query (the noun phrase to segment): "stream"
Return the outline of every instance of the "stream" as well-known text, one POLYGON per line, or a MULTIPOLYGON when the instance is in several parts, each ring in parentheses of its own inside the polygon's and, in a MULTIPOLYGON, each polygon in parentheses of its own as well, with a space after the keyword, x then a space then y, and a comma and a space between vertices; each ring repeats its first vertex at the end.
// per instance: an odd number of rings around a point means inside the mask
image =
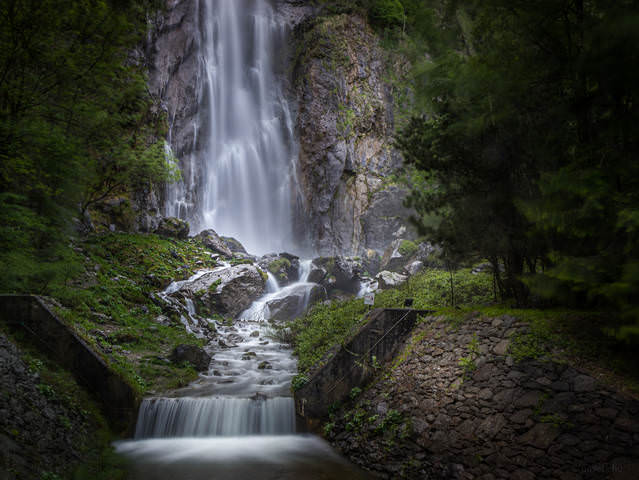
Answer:
POLYGON ((266 301, 289 291, 313 288, 314 284, 308 282, 308 262, 302 262, 300 268, 300 282, 281 289, 272 277, 269 282, 270 291, 243 313, 233 325, 217 325, 219 336, 214 346, 216 351, 208 370, 196 382, 165 397, 146 398, 140 407, 134 440, 116 443, 116 450, 131 460, 130 478, 135 480, 166 479, 212 480, 235 479, 364 479, 368 477, 334 452, 329 445, 317 436, 296 433, 294 404, 290 388, 291 380, 296 372, 296 362, 288 346, 273 340, 268 321, 240 320, 255 315, 259 318, 267 318, 266 301))
MULTIPOLYGON (((278 15, 276 2, 269 0, 199 0, 198 84, 194 86, 199 106, 193 134, 194 152, 180 161, 187 174, 182 181, 167 187, 166 215, 186 218, 195 232, 210 228, 237 239, 253 254, 301 250, 294 240, 292 224, 298 189, 295 173, 297 150, 292 114, 285 96, 284 56, 290 26, 278 15)), ((298 368, 290 348, 274 339, 269 328, 269 301, 292 297, 296 303, 291 314, 301 314, 307 309, 312 289, 319 286, 308 282, 311 261, 301 262, 298 282, 281 288, 270 274, 265 295, 237 317, 232 324, 216 322, 217 337, 207 348, 214 354, 207 372, 189 386, 160 397, 145 399, 140 407, 134 439, 115 443, 116 450, 130 460, 129 478, 136 480, 311 479, 363 479, 368 477, 333 451, 320 437, 297 433, 291 381, 298 368)), ((183 285, 208 272, 204 271, 185 281, 172 283, 159 297, 179 310, 184 328, 203 339, 192 300, 186 299, 186 306, 170 296, 183 285)), ((231 268, 225 262, 219 269, 231 268)))

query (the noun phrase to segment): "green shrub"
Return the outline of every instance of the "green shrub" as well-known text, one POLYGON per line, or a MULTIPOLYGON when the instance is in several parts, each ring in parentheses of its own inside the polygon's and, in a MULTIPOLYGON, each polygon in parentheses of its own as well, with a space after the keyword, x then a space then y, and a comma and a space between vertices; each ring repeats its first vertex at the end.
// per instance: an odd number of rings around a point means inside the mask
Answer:
POLYGON ((399 249, 399 252, 402 256, 409 257, 413 255, 417 252, 418 248, 418 246, 413 242, 409 240, 403 240, 400 245, 398 251, 399 249))
POLYGON ((369 8, 369 15, 372 23, 379 26, 384 27, 400 26, 404 24, 405 20, 405 12, 402 3, 398 0, 373 0, 372 4, 369 8))

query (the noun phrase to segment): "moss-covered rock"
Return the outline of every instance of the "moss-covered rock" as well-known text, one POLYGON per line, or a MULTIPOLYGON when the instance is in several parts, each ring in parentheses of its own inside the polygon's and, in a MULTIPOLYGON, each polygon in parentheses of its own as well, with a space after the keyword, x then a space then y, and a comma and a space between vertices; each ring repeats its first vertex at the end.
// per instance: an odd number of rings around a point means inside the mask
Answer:
POLYGON ((166 217, 161 220, 158 227, 155 232, 157 234, 164 237, 180 239, 181 240, 186 240, 189 234, 190 228, 188 223, 180 219, 173 217, 166 217))

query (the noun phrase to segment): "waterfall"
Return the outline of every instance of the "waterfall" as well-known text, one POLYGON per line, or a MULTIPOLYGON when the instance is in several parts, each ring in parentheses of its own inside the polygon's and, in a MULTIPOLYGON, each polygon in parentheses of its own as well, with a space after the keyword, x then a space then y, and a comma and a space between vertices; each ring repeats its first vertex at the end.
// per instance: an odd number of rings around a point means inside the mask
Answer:
POLYGON ((190 221, 194 232, 210 227, 225 235, 237 238, 251 253, 260 254, 293 248, 293 205, 296 199, 295 160, 297 154, 291 112, 283 91, 283 76, 278 73, 278 60, 285 49, 289 26, 276 15, 270 2, 266 0, 199 0, 201 36, 199 48, 200 78, 198 87, 199 109, 195 129, 193 152, 184 162, 188 178, 171 187, 167 195, 167 214, 185 218, 190 221))
MULTIPOLYGON (((199 79, 196 86, 199 109, 193 135, 192 153, 181 161, 183 179, 167 191, 166 214, 188 219, 194 232, 211 227, 222 235, 236 237, 250 252, 255 254, 296 249, 293 233, 293 204, 298 202, 294 160, 297 155, 290 110, 283 93, 282 75, 277 73, 277 60, 284 58, 288 25, 276 16, 270 0, 199 0, 200 40, 195 50, 199 56, 199 79)), ((281 288, 272 273, 268 275, 267 294, 232 325, 217 322, 215 344, 209 345, 215 352, 208 368, 196 381, 166 397, 145 399, 140 407, 134 440, 115 443, 117 450, 132 461, 127 477, 136 480, 187 478, 194 480, 236 480, 242 478, 291 478, 315 480, 326 478, 364 479, 357 470, 349 466, 319 438, 295 434, 294 400, 290 397, 291 381, 297 370, 290 346, 279 343, 265 320, 270 309, 267 300, 282 300, 293 295, 300 313, 307 307, 314 284, 307 283, 311 268, 310 260, 300 263, 300 282, 281 288)), ((189 331, 194 331, 195 305, 187 299, 185 307, 170 295, 178 291, 185 281, 176 281, 159 295, 178 311, 187 310, 181 319, 189 331)), ((189 278, 191 282, 207 272, 203 271, 189 278)), ((217 268, 231 268, 228 263, 217 268)))
POLYGON ((135 438, 197 437, 220 436, 263 435, 277 435, 294 433, 295 426, 293 398, 268 398, 259 396, 255 398, 218 397, 210 398, 161 398, 144 400, 140 408, 136 429, 135 438))

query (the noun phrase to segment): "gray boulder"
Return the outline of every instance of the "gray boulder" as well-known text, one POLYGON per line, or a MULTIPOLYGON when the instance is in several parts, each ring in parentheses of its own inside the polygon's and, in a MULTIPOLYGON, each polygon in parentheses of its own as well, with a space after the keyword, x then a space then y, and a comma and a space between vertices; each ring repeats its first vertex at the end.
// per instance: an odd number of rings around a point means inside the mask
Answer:
POLYGON ((309 284, 300 284, 293 287, 289 294, 285 297, 272 300, 267 303, 270 314, 270 321, 277 322, 281 322, 291 320, 305 313, 310 306, 326 299, 326 291, 322 286, 309 284))
POLYGON ((197 241, 201 242, 205 247, 214 252, 222 255, 228 257, 232 257, 233 253, 224 240, 212 229, 208 229, 203 231, 194 237, 197 241))
POLYGON ((210 313, 214 312, 227 316, 235 317, 247 308, 264 293, 266 281, 262 273, 253 265, 244 264, 217 270, 207 273, 196 280, 184 284, 174 295, 182 295, 193 299, 199 314, 206 314, 207 308, 210 313))
POLYGON ((178 364, 185 362, 189 362, 196 370, 201 371, 207 370, 211 361, 211 356, 198 346, 192 345, 185 345, 183 344, 178 346, 171 352, 170 359, 173 363, 178 364))
POLYGON ((381 256, 377 251, 372 249, 367 249, 364 253, 361 258, 363 271, 369 275, 372 276, 376 275, 380 270, 381 262, 381 256))
POLYGON ((421 271, 424 267, 424 263, 421 261, 413 261, 404 267, 404 271, 407 275, 412 276, 416 274, 421 271))
POLYGON ((378 282, 378 289, 387 289, 396 287, 402 284, 407 280, 407 276, 394 272, 386 271, 382 271, 375 277, 378 282))
POLYGON ((338 257, 322 257, 313 260, 309 280, 311 282, 318 283, 325 287, 328 291, 336 289, 355 294, 359 291, 362 268, 362 263, 352 258, 338 257))
POLYGON ((190 228, 188 223, 175 217, 166 217, 161 220, 155 233, 161 236, 184 240, 188 238, 190 228))

